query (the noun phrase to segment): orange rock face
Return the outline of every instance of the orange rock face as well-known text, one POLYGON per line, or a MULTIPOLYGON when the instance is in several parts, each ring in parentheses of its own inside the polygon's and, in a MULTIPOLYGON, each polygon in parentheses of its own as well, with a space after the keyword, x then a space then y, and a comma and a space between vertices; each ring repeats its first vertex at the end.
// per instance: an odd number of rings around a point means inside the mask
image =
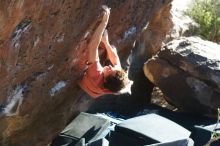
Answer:
MULTIPOLYGON (((36 1, 32 0, 0 0, 0 100, 0 145, 6 145, 10 146, 14 145, 25 146, 35 145, 42 146, 48 144, 54 136, 59 133, 77 112, 86 110, 89 104, 91 99, 78 87, 77 82, 82 72, 86 58, 86 46, 90 36, 96 26, 101 10, 101 6, 106 5, 111 8, 111 12, 110 21, 108 27, 111 43, 117 47, 122 63, 125 63, 134 42, 140 35, 143 28, 149 23, 157 25, 158 30, 157 35, 160 29, 164 29, 168 30, 168 28, 160 28, 163 19, 169 17, 168 8, 164 14, 164 8, 170 5, 170 0, 116 0, 108 1, 94 0, 90 1, 80 0, 40 0, 36 1)), ((159 43, 163 40, 160 38, 159 43)))

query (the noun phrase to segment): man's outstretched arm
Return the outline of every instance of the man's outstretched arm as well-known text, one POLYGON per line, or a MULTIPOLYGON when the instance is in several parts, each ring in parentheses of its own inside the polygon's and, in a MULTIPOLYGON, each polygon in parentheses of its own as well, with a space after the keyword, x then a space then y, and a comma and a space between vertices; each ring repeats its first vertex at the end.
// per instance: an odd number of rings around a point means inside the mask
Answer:
POLYGON ((107 30, 105 30, 102 40, 102 41, 105 45, 105 47, 107 51, 108 56, 111 62, 115 68, 120 69, 121 69, 121 65, 119 57, 117 53, 117 49, 113 46, 111 46, 109 42, 107 30))
POLYGON ((88 62, 91 63, 96 62, 94 61, 99 61, 98 47, 101 41, 103 33, 107 25, 109 18, 110 13, 110 9, 106 7, 104 9, 102 21, 101 22, 97 28, 92 36, 88 45, 89 53, 88 58, 88 62))

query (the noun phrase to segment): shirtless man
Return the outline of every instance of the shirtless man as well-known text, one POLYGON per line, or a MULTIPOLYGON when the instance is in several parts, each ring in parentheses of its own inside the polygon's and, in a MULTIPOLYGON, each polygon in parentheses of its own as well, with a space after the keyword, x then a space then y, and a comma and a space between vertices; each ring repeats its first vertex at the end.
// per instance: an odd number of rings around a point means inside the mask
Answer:
POLYGON ((88 67, 84 73, 84 74, 79 84, 82 89, 88 93, 91 97, 96 98, 104 94, 115 94, 119 93, 120 90, 124 88, 126 83, 127 79, 126 75, 124 71, 121 67, 121 65, 117 52, 116 48, 110 45, 107 32, 105 29, 108 23, 110 12, 110 8, 105 7, 104 9, 103 16, 101 22, 93 34, 88 45, 88 61, 87 63, 88 67), (100 63, 99 56, 98 48, 100 44, 101 41, 104 45, 107 52, 108 57, 112 65, 106 66, 103 67, 100 63))

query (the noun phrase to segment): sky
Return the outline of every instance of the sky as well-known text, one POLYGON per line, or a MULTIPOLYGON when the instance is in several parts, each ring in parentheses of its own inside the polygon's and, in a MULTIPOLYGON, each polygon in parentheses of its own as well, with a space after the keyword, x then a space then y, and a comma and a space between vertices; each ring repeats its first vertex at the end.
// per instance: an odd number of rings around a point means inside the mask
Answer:
POLYGON ((173 6, 174 9, 182 10, 186 10, 188 8, 189 4, 193 2, 195 0, 173 0, 173 4, 172 2, 173 6))

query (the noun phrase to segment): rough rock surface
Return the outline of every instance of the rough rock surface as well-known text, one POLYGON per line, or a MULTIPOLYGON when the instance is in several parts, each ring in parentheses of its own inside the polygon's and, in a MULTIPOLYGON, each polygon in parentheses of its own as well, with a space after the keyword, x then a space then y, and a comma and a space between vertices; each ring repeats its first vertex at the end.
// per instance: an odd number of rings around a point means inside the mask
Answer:
POLYGON ((146 62, 144 66, 144 71, 147 78, 152 82, 158 86, 167 97, 167 100, 179 108, 190 112, 206 114, 210 114, 220 106, 220 46, 214 43, 207 41, 194 37, 190 37, 188 38, 183 38, 175 40, 169 43, 155 56, 151 59, 146 62))
POLYGON ((187 37, 192 36, 192 30, 198 27, 198 24, 191 18, 185 14, 185 13, 189 7, 193 4, 194 0, 184 0, 186 1, 173 0, 172 5, 171 14, 172 16, 173 26, 172 30, 168 34, 166 38, 165 43, 166 43, 174 39, 182 37, 187 37))
POLYGON ((91 35, 97 24, 101 6, 104 4, 111 7, 111 12, 110 21, 108 27, 111 43, 117 47, 122 64, 126 64, 126 60, 130 52, 136 38, 140 36, 143 28, 149 23, 154 33, 147 35, 155 43, 160 43, 155 47, 159 48, 164 35, 160 35, 160 32, 166 33, 167 29, 160 27, 161 24, 168 23, 170 4, 171 0, 114 0, 110 1, 92 0, 93 1, 85 0, 42 0, 38 1, 32 0, 7 0, 0 0, 0 93, 0 145, 9 146, 19 145, 20 146, 28 146, 32 145, 41 146, 48 144, 57 133, 62 130, 75 114, 80 111, 85 111, 88 107, 91 100, 78 86, 77 82, 82 72, 87 55, 86 45, 91 35))

